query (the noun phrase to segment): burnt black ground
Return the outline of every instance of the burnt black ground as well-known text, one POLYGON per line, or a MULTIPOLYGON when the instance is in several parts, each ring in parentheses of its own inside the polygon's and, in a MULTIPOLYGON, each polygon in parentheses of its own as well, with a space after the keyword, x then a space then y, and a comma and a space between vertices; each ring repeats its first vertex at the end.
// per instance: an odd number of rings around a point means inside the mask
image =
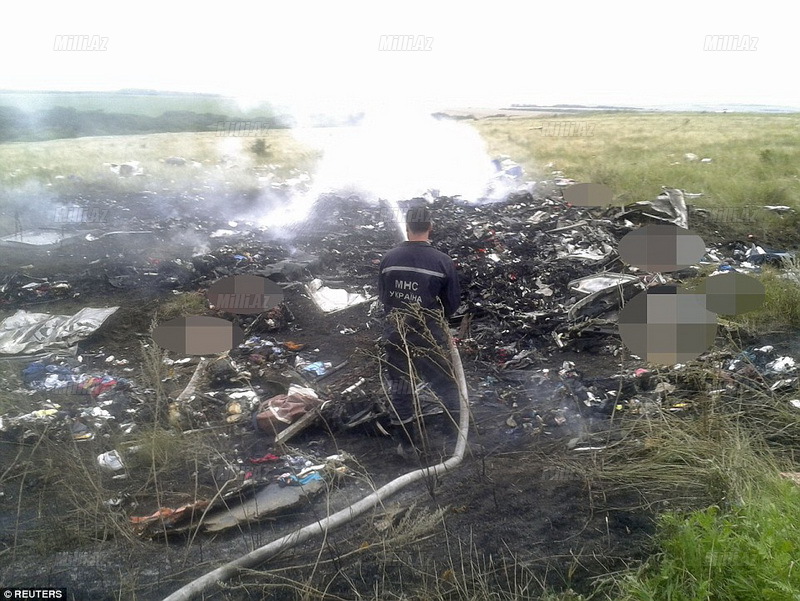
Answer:
MULTIPOLYGON (((414 589, 420 571, 445 570, 449 556, 459 563, 459 544, 482 561, 507 559, 532 571, 541 581, 555 587, 591 591, 593 577, 619 570, 649 555, 655 516, 638 494, 620 492, 580 478, 555 475, 550 468, 566 455, 569 438, 608 428, 607 416, 582 416, 574 405, 554 396, 550 384, 519 386, 506 379, 492 360, 495 348, 463 355, 474 419, 468 455, 461 467, 439 481, 416 484, 389 501, 429 509, 446 508, 443 522, 412 547, 399 548, 390 556, 369 550, 353 554, 360 546, 381 539, 370 514, 329 535, 320 553, 320 540, 306 543, 268 567, 302 566, 323 559, 313 578, 329 587, 331 598, 356 598, 355 590, 367 595, 388 578, 395 592, 414 589), (545 416, 561 410, 565 424, 546 423, 539 433, 509 427, 507 420, 527 407, 545 416)), ((205 212, 183 198, 158 198, 151 194, 115 199, 128 208, 128 226, 156 230, 145 245, 139 241, 72 247, 40 257, 9 257, 2 275, 46 277, 70 282, 77 297, 8 300, 2 308, 6 315, 17 308, 69 314, 85 306, 121 306, 97 333, 79 344, 88 368, 107 369, 104 357, 128 358, 134 371, 124 377, 142 380, 140 347, 156 310, 173 296, 173 290, 201 290, 220 275, 247 272, 305 250, 320 257, 315 267, 275 278, 286 283, 309 280, 310 274, 347 282, 348 287, 374 286, 377 259, 399 240, 392 224, 375 225, 373 208, 339 199, 285 239, 242 222, 235 236, 211 241, 210 258, 192 260, 192 248, 227 220, 205 212), (247 251, 253 258, 242 266, 231 256, 247 251), (180 256, 183 266, 170 262, 180 256)), ((44 460, 40 450, 5 437, 0 446, 0 465, 11 475, 0 482, 4 495, 0 499, 0 581, 5 586, 65 586, 73 599, 159 599, 204 572, 309 522, 326 511, 325 496, 311 506, 259 524, 220 534, 131 542, 107 529, 91 530, 84 517, 85 538, 63 524, 76 524, 75 508, 58 502, 45 477, 26 478, 15 471, 23 460, 44 460)), ((286 304, 295 318, 285 327, 267 334, 279 340, 292 340, 318 350, 318 358, 337 364, 347 359, 348 367, 320 382, 319 391, 330 398, 363 376, 368 380, 362 406, 381 394, 374 345, 380 333, 366 303, 332 315, 321 314, 298 285, 287 287, 286 304), (355 334, 340 334, 343 327, 356 330, 355 334)), ((360 470, 378 487, 411 468, 394 456, 391 441, 367 427, 345 432, 333 418, 328 426, 311 428, 290 444, 322 456, 344 450, 353 455, 360 470)), ((211 467, 202 467, 196 481, 191 466, 177 461, 165 481, 161 505, 174 505, 215 492, 211 467)), ((607 355, 552 349, 549 341, 535 341, 542 350, 530 368, 560 368, 564 360, 575 361, 584 377, 601 377, 619 369, 619 361, 607 355)), ((272 450, 269 439, 245 425, 221 426, 214 441, 221 458, 257 457, 272 450)), ((52 453, 74 454, 90 465, 97 453, 108 449, 102 438, 80 447, 57 437, 39 446, 52 453)), ((343 507, 371 490, 366 478, 345 478, 329 498, 332 509, 343 507)), ((236 599, 261 598, 265 577, 244 577, 239 587, 210 597, 236 599)), ((160 506, 157 499, 139 494, 137 508, 125 510, 116 518, 122 523, 128 515, 148 515, 160 506)), ((175 395, 189 381, 192 366, 179 368, 167 391, 175 395)), ((106 477, 103 490, 137 494, 132 482, 112 483, 106 477)), ((293 598, 294 591, 269 589, 269 598, 293 598)), ((289 573, 296 579, 306 578, 312 571, 299 569, 289 573)), ((101 507, 86 507, 88 516, 107 510, 101 507)), ((82 485, 91 488, 93 478, 102 477, 92 472, 82 485)), ((82 202, 104 203, 104 198, 81 198, 82 202)), ((146 479, 146 465, 137 473, 146 479)))

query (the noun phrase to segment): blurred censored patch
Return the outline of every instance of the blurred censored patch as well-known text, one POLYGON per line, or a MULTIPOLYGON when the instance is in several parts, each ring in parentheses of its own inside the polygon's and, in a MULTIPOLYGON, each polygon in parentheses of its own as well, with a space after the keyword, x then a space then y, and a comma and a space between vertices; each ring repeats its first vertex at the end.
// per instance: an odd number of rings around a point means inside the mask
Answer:
POLYGON ((592 183, 578 183, 565 188, 563 192, 564 200, 574 206, 587 207, 603 207, 613 204, 613 192, 610 187, 602 184, 592 183))
POLYGON ((758 309, 765 301, 765 289, 763 284, 754 277, 736 272, 728 272, 712 276, 703 281, 695 290, 699 294, 705 295, 707 309, 719 315, 737 315, 758 309))
POLYGON ((655 286, 630 300, 620 312, 618 326, 623 343, 635 354, 652 363, 671 365, 693 360, 713 345, 717 329, 717 315, 707 309, 705 295, 692 292, 676 285, 655 286))
POLYGON ((224 278, 211 285, 206 293, 209 302, 218 310, 236 314, 257 314, 278 306, 284 301, 284 291, 278 284, 267 278, 255 275, 237 275, 224 278))
POLYGON ((225 319, 203 316, 188 316, 177 318, 163 323, 156 327, 152 335, 153 340, 161 347, 180 354, 197 355, 212 355, 231 350, 243 342, 244 338, 244 333, 240 327, 225 319))
POLYGON ((685 268, 699 261, 705 255, 705 243, 700 236, 680 227, 673 225, 653 224, 634 230, 623 237, 618 246, 618 251, 622 259, 631 265, 649 271, 670 272, 685 268))

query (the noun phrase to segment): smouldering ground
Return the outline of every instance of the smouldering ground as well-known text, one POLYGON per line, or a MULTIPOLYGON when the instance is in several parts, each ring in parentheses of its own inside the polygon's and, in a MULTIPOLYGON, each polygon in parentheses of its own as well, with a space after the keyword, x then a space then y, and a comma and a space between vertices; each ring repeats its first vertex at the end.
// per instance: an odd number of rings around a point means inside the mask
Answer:
MULTIPOLYGON (((516 599, 529 598, 547 586, 594 591, 594 578, 634 565, 653 551, 654 514, 664 509, 724 504, 741 491, 740 479, 755 451, 734 435, 739 425, 751 428, 758 453, 765 438, 791 466, 799 435, 794 414, 783 398, 754 387, 737 400, 706 395, 726 377, 710 364, 697 366, 679 378, 677 394, 696 394, 696 413, 650 419, 600 416, 532 437, 514 437, 509 420, 526 418, 514 404, 521 392, 511 381, 494 381, 477 361, 467 370, 475 397, 476 445, 465 466, 451 477, 421 485, 391 501, 413 509, 386 525, 377 514, 291 553, 213 598, 301 598, 393 598, 484 598, 516 582, 516 599), (566 446, 573 436, 586 436, 609 450, 574 454, 566 446), (729 411, 748 417, 742 422, 725 422, 729 411)), ((313 170, 320 153, 294 141, 287 130, 264 135, 269 155, 260 157, 249 150, 253 138, 226 138, 211 134, 159 134, 0 145, 0 235, 15 232, 15 211, 28 228, 60 202, 108 204, 126 226, 160 224, 155 243, 89 258, 60 253, 37 262, 9 256, 0 269, 2 276, 59 277, 72 282, 80 295, 20 307, 66 313, 87 305, 119 304, 121 311, 80 347, 90 366, 103 369, 107 355, 130 359, 133 379, 157 389, 139 346, 154 316, 174 308, 175 294, 160 282, 175 274, 164 269, 149 287, 128 270, 133 263, 145 271, 180 252, 190 258, 196 245, 233 219, 242 234, 275 202, 283 201, 304 184, 266 199, 259 193, 269 185, 313 170), (102 164, 138 160, 146 175, 121 179, 102 164), (198 163, 176 166, 161 161, 173 155, 198 163), (175 236, 188 228, 197 232, 193 238, 175 236), (112 286, 128 277, 137 286, 112 286)), ((329 511, 323 498, 313 509, 213 537, 200 534, 171 544, 134 538, 125 522, 135 506, 140 514, 207 494, 221 481, 213 469, 244 452, 253 456, 269 449, 253 432, 229 426, 196 436, 174 436, 148 395, 153 428, 138 435, 145 448, 133 485, 97 472, 94 457, 120 440, 99 438, 83 446, 47 431, 22 442, 5 438, 0 445, 0 555, 3 584, 67 585, 77 599, 159 599, 196 575, 329 511), (105 503, 123 491, 128 494, 124 512, 105 503)), ((700 206, 786 204, 799 208, 798 116, 596 114, 550 118, 479 120, 471 125, 485 137, 491 154, 508 154, 537 179, 549 179, 556 170, 573 179, 606 183, 625 201, 653 198, 664 184, 706 194, 693 202, 700 206), (593 125, 591 136, 547 136, 538 128, 554 120, 593 125), (714 159, 708 164, 683 158, 689 152, 714 159)), ((297 287, 287 297, 297 320, 278 335, 319 348, 321 356, 352 361, 349 370, 325 384, 333 390, 359 376, 375 379, 375 364, 355 347, 372 353, 377 333, 364 328, 369 319, 365 305, 338 316, 320 317, 297 287), (361 331, 352 336, 339 333, 348 326, 361 331)), ((347 449, 359 458, 356 474, 326 500, 341 505, 407 469, 393 459, 386 440, 365 431, 331 434, 320 427, 297 440, 323 454, 347 449)), ((333 278, 341 258, 366 266, 357 276, 366 282, 370 262, 397 241, 395 227, 373 225, 367 251, 353 257, 353 233, 340 226, 305 233, 306 240, 248 240, 247 250, 277 257, 300 249, 322 254, 327 276, 333 278)), ((797 219, 754 211, 752 221, 715 219, 713 210, 702 234, 723 239, 755 233, 768 243, 797 246, 797 219)), ((539 367, 558 368, 565 359, 576 362, 586 377, 602 377, 623 367, 605 357, 568 350, 546 358, 539 367)), ((20 391, 19 366, 2 362, 3 390, 0 413, 32 407, 43 398, 20 391)), ((797 290, 772 273, 775 297, 769 318, 779 316, 797 290)), ((168 395, 184 387, 192 370, 184 366, 161 374, 168 395)), ((775 335, 768 340, 793 353, 793 337, 775 335)), ((733 329, 741 346, 765 340, 733 329)), ((550 390, 525 390, 537 402, 550 390)), ((0 307, 0 318, 19 307, 14 304, 0 307)), ((228 260, 242 245, 220 252, 228 260)), ((190 300, 178 310, 197 309, 190 300)))

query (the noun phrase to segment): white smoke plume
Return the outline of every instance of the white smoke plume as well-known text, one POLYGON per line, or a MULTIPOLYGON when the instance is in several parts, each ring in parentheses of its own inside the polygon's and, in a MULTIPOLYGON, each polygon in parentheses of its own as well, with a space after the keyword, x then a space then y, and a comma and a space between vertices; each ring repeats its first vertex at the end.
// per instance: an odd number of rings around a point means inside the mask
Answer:
POLYGON ((393 109, 367 112, 360 126, 325 128, 296 128, 293 132, 301 142, 322 150, 323 156, 313 177, 313 184, 307 193, 294 197, 289 205, 278 208, 264 217, 262 223, 267 226, 279 227, 304 220, 321 193, 333 192, 345 195, 355 194, 368 201, 386 200, 392 202, 421 196, 432 189, 441 195, 458 196, 469 201, 482 198, 496 170, 487 153, 484 142, 478 133, 468 126, 449 120, 437 120, 428 113, 393 109))

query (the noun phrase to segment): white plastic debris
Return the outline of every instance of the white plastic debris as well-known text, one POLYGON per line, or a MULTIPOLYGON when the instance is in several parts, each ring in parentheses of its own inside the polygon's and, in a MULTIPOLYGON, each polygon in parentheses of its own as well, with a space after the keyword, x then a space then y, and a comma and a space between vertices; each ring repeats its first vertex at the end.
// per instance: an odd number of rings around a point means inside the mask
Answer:
POLYGON ((58 404, 53 408, 48 408, 34 411, 15 418, 15 421, 22 421, 24 422, 41 420, 48 421, 53 418, 58 414, 58 404))
POLYGON ((797 382, 796 378, 784 378, 777 381, 770 386, 770 391, 777 391, 790 388, 797 382))
POLYGON ((97 458, 98 464, 103 468, 112 471, 117 471, 124 468, 124 464, 120 455, 116 449, 108 452, 100 454, 97 458))
POLYGON ((800 399, 793 399, 789 401, 789 402, 791 406, 797 409, 800 409, 800 399))
POLYGON ((357 293, 351 293, 344 289, 337 289, 324 286, 321 279, 314 279, 305 287, 314 302, 323 312, 328 313, 338 311, 373 299, 357 293))
POLYGON ((23 355, 44 351, 68 349, 97 330, 119 307, 99 308, 90 308, 86 307, 74 315, 53 315, 45 313, 32 313, 21 310, 0 322, 0 354, 23 355))
POLYGON ((219 229, 211 233, 209 237, 212 238, 216 238, 234 235, 236 232, 232 230, 228 229, 219 229))
POLYGON ((89 413, 90 416, 99 418, 107 420, 113 417, 108 411, 99 407, 93 407, 89 413))
POLYGON ((668 382, 659 382, 655 388, 655 392, 657 393, 670 394, 676 390, 676 387, 672 384, 668 382))
POLYGON ((550 214, 544 211, 538 210, 529 218, 528 217, 528 222, 533 224, 537 224, 548 218, 550 214))
POLYGON ((796 361, 791 357, 787 356, 783 356, 772 361, 766 365, 767 370, 777 373, 784 373, 792 371, 796 368, 796 361))
POLYGON ((568 287, 577 292, 588 294, 605 290, 633 281, 638 281, 638 277, 626 274, 605 273, 604 274, 588 276, 569 282, 568 287))
POLYGON ((111 172, 121 177, 140 176, 144 174, 144 170, 140 165, 140 161, 129 161, 121 164, 111 163, 103 163, 104 166, 108 166, 111 172))

